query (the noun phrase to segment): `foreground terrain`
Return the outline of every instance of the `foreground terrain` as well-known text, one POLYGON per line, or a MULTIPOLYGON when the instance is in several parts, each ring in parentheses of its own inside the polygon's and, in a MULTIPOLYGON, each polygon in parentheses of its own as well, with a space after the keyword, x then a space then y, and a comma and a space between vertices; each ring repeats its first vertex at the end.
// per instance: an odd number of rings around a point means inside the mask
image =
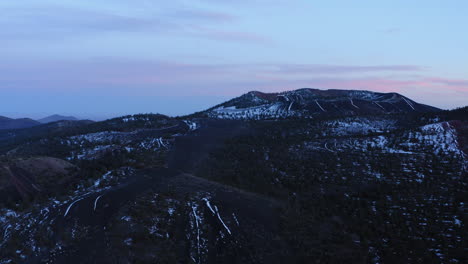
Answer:
POLYGON ((252 92, 201 113, 179 118, 156 115, 134 115, 94 123, 79 121, 63 121, 23 129, 0 131, 0 238, 0 263, 414 263, 462 263, 466 261, 466 211, 468 156, 468 108, 451 111, 441 111, 394 94, 348 93, 341 92, 321 93, 314 90, 299 90, 295 92, 271 95, 252 92))

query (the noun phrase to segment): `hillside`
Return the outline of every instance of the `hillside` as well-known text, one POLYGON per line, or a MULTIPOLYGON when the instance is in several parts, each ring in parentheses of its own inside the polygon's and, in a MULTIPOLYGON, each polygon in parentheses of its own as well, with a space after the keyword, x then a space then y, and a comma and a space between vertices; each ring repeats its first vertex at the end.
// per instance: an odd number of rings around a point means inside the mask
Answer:
POLYGON ((12 129, 16 129, 32 127, 40 124, 40 123, 31 119, 27 118, 14 119, 1 116, 0 117, 0 130, 12 129))
POLYGON ((17 159, 1 162, 0 163, 0 196, 2 200, 7 201, 7 196, 14 197, 20 196, 24 199, 31 199, 40 193, 51 193, 55 194, 60 192, 63 185, 68 184, 72 181, 74 175, 76 175, 76 168, 71 164, 65 161, 59 159, 47 157, 38 157, 34 158, 17 159))
POLYGON ((176 118, 154 114, 125 116, 100 122, 64 121, 24 129, 0 131, 0 198, 0 233, 4 235, 0 245, 0 263, 303 263, 462 263, 465 256, 466 209, 468 161, 468 121, 463 108, 448 112, 419 104, 397 94, 376 94, 367 92, 298 90, 279 94, 247 94, 195 116, 176 118), (213 109, 232 107, 250 109, 288 103, 288 110, 308 115, 289 115, 225 116, 207 117, 213 109), (333 114, 311 108, 310 102, 323 108, 333 114), (390 112, 374 112, 378 104, 390 112))
POLYGON ((297 90, 278 93, 265 93, 253 91, 214 107, 205 112, 207 116, 216 118, 239 119, 262 119, 292 117, 298 117, 331 116, 348 116, 378 114, 387 114, 417 112, 433 112, 441 110, 433 107, 417 103, 408 98, 396 93, 379 93, 367 91, 341 90, 324 90, 305 88, 297 90))

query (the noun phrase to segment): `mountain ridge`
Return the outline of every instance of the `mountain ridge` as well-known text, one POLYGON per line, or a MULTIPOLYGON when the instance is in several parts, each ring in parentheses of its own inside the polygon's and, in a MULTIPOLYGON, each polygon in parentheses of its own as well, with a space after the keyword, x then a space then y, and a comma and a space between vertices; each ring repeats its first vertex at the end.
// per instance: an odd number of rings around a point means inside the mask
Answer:
POLYGON ((398 93, 383 93, 361 90, 342 90, 334 89, 324 90, 308 88, 302 88, 295 90, 287 91, 276 93, 265 93, 258 91, 251 91, 242 95, 208 109, 204 113, 211 117, 217 118, 240 119, 261 119, 291 117, 312 117, 319 114, 324 115, 342 115, 347 116, 371 114, 383 114, 417 112, 433 112, 442 110, 435 107, 418 103, 398 93))
MULTIPOLYGON (((114 262, 143 263, 158 261, 162 263, 254 263, 363 263, 378 257, 383 262, 410 262, 418 258, 437 263, 441 258, 434 254, 428 257, 428 249, 432 249, 448 259, 464 260, 463 228, 465 224, 462 199, 466 197, 465 176, 468 169, 468 117, 466 108, 424 114, 418 111, 389 114, 338 116, 323 115, 319 118, 286 118, 270 120, 235 120, 199 117, 173 117, 157 114, 128 115, 99 122, 83 121, 62 121, 23 129, 0 131, 0 216, 0 230, 3 239, 0 245, 0 263, 53 263, 114 262)), ((324 93, 350 109, 365 108, 366 97, 392 102, 408 111, 419 106, 392 93, 385 96, 365 93, 332 92, 324 93)), ((252 103, 259 106, 280 103, 289 109, 292 100, 300 106, 300 100, 293 97, 314 92, 306 90, 287 94, 248 94, 232 105, 252 103)), ((331 101, 309 97, 311 103, 317 100, 327 111, 331 101)))
POLYGON ((79 120, 75 117, 73 116, 64 116, 56 114, 49 116, 36 120, 39 122, 43 124, 60 121, 75 121, 79 120))
POLYGON ((0 130, 11 129, 27 128, 41 124, 39 122, 29 118, 23 118, 15 119, 2 116, 0 116, 0 130))

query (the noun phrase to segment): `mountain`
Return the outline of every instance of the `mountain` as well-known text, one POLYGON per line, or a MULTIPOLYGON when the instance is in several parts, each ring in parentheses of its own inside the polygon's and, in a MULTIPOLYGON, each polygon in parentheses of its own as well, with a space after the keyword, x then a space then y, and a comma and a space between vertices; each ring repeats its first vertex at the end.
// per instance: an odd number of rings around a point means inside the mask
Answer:
POLYGON ((416 112, 433 112, 441 110, 433 107, 417 103, 410 99, 397 93, 380 93, 368 91, 346 90, 322 90, 316 89, 304 88, 296 90, 278 93, 265 93, 253 91, 207 110, 205 114, 210 117, 216 118, 239 119, 262 119, 294 117, 335 116, 347 116, 377 114, 386 114, 416 112))
POLYGON ((0 130, 27 128, 32 127, 40 124, 40 123, 34 120, 28 118, 14 119, 9 118, 1 116, 0 117, 0 130))
POLYGON ((466 248, 463 236, 466 232, 466 176, 468 172, 468 107, 445 112, 423 105, 397 94, 328 90, 302 90, 273 94, 252 92, 198 114, 177 118, 154 114, 124 116, 99 122, 81 121, 62 121, 21 129, 0 131, 0 263, 338 263, 412 263, 416 261, 428 263, 464 263, 466 248), (282 111, 248 116, 208 116, 216 108, 254 109, 274 106, 282 111), (378 112, 381 105, 388 111, 378 112))
POLYGON ((76 117, 70 116, 52 115, 38 120, 37 121, 44 124, 53 122, 62 121, 76 121, 78 120, 76 117))
POLYGON ((60 121, 78 121, 78 119, 72 116, 71 116, 52 115, 38 120, 34 120, 29 118, 26 118, 14 119, 2 116, 0 116, 0 130, 17 129, 29 128, 34 126, 60 121))

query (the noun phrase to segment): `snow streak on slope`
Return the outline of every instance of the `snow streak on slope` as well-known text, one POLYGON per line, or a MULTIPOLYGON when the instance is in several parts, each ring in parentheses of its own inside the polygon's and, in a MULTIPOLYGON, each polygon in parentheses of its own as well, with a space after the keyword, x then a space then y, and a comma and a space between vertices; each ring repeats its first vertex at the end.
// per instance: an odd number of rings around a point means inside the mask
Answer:
POLYGON ((437 111, 437 109, 432 107, 419 104, 408 99, 401 95, 394 93, 385 94, 366 91, 332 90, 327 90, 309 89, 308 88, 274 94, 267 94, 256 92, 251 92, 231 100, 205 112, 207 116, 215 118, 234 119, 271 119, 291 117, 311 117, 319 115, 339 115, 350 116, 372 114, 379 114, 417 112, 426 112, 437 111))
POLYGON ((315 100, 315 102, 323 112, 326 112, 322 106, 318 103, 318 100, 315 100))

